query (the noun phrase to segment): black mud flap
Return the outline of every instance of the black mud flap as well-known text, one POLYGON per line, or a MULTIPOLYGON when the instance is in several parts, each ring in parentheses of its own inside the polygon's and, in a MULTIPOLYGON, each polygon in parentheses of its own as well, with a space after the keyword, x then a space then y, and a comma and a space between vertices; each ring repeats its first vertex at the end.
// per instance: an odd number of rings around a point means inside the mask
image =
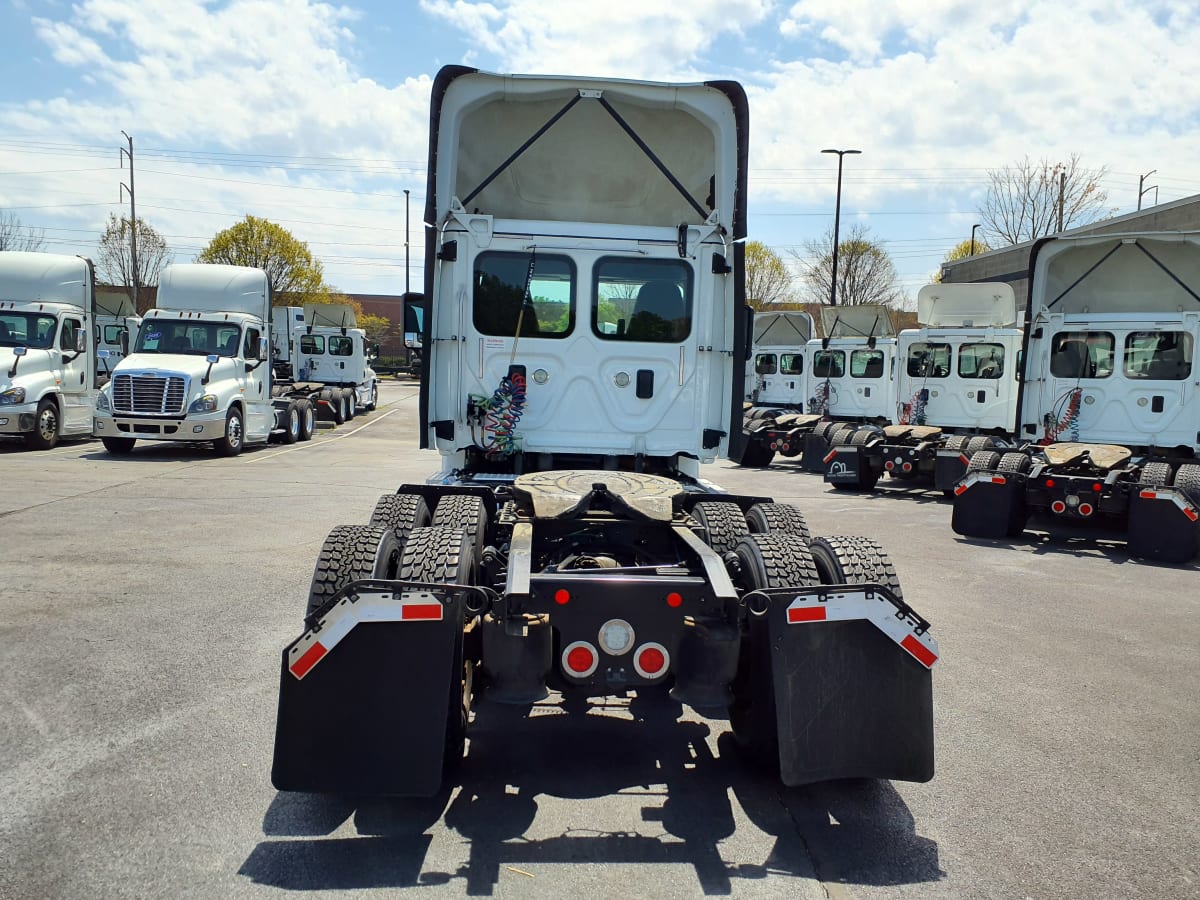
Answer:
POLYGON ((861 467, 866 464, 861 447, 852 445, 839 445, 828 450, 823 460, 824 466, 824 480, 828 483, 851 485, 857 488, 862 484, 863 474, 861 467))
POLYGON ((316 626, 283 651, 272 782, 279 790, 430 797, 441 787, 452 684, 456 661, 460 661, 464 614, 464 591, 450 587, 413 589, 397 582, 354 582, 339 592, 316 626))
POLYGON ((934 488, 944 492, 953 490, 965 476, 966 471, 969 460, 961 451, 939 450, 936 455, 934 469, 934 488))
POLYGON ((1170 488, 1152 488, 1146 487, 1130 497, 1127 530, 1127 545, 1130 555, 1139 558, 1174 564, 1190 562, 1200 551, 1200 512, 1181 492, 1170 488))
POLYGON ((816 474, 823 473, 826 469, 825 457, 828 453, 830 448, 827 440, 814 433, 810 432, 804 435, 803 453, 801 460, 801 468, 805 471, 816 474))
POLYGON ((1025 490, 1025 476, 1011 473, 971 472, 956 488, 952 516, 952 529, 958 534, 969 537, 986 538, 1001 538, 1018 535, 1023 529, 1026 517, 1025 490))
POLYGON ((931 668, 940 654, 924 620, 879 585, 849 585, 774 593, 768 613, 778 734, 781 781, 792 786, 840 778, 871 778, 924 782, 934 776, 934 748, 931 668))

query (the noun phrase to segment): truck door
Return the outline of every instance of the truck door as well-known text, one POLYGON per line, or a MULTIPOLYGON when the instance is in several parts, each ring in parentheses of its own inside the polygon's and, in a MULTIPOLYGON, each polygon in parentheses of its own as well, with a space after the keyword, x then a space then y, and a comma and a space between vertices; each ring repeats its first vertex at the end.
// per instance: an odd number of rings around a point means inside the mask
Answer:
POLYGON ((69 316, 63 316, 58 343, 59 357, 54 362, 61 364, 61 371, 57 376, 63 402, 63 429, 76 429, 86 426, 90 421, 92 413, 91 400, 91 356, 88 352, 89 336, 81 318, 69 316))
POLYGON ((260 341, 265 337, 262 328, 252 325, 245 328, 242 350, 245 364, 240 366, 244 374, 244 399, 247 412, 246 429, 247 436, 257 440, 265 439, 269 435, 274 423, 274 413, 269 390, 269 361, 259 360, 260 341))
POLYGON ((299 338, 299 351, 297 355, 296 377, 302 381, 333 381, 332 373, 326 361, 326 335, 317 333, 305 333, 301 332, 299 338))

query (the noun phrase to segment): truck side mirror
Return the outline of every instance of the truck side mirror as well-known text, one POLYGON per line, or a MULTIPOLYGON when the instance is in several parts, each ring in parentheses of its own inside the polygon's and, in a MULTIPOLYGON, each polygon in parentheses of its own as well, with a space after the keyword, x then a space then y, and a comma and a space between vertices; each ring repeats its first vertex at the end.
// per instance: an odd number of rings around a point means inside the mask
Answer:
POLYGON ((87 348, 87 332, 83 329, 78 329, 75 334, 75 351, 78 353, 83 353, 87 348))
POLYGON ((119 335, 119 344, 122 355, 128 355, 129 349, 129 335, 127 329, 122 329, 119 335))
POLYGON ((269 359, 269 343, 267 337, 260 337, 259 340, 257 360, 264 361, 269 359))

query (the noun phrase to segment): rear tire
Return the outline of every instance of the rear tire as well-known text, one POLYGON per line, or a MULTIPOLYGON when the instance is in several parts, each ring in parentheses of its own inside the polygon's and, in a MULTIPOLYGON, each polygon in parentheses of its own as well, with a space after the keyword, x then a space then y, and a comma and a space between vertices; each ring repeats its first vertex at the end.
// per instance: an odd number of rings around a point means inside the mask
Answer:
POLYGON ((977 452, 988 450, 995 446, 995 439, 989 436, 983 435, 977 435, 968 439, 963 449, 970 456, 977 452))
POLYGON ((998 467, 998 471, 1014 474, 1025 474, 1031 469, 1031 461, 1028 455, 1018 452, 1007 452, 1000 456, 998 467))
POLYGON ((299 439, 301 427, 300 418, 300 410, 295 402, 292 402, 287 405, 283 418, 284 425, 281 436, 281 442, 288 445, 296 443, 299 439))
POLYGON ((299 436, 299 441, 306 441, 311 440, 316 426, 316 416, 314 404, 311 400, 305 399, 297 402, 297 407, 300 413, 300 420, 301 430, 299 436))
POLYGON ((691 514, 700 526, 702 539, 719 555, 734 550, 740 539, 750 533, 745 516, 737 504, 725 501, 701 501, 694 505, 691 514))
POLYGON ((1171 465, 1167 462, 1150 462, 1143 465, 1139 474, 1138 485, 1157 487, 1170 485, 1171 481, 1171 465))
POLYGON ((380 497, 371 516, 370 526, 391 528, 401 546, 405 544, 410 533, 417 528, 429 527, 431 520, 431 512, 423 496, 419 494, 399 493, 384 495, 380 497))
POLYGON ((1180 466, 1175 475, 1173 484, 1175 488, 1185 495, 1194 505, 1200 506, 1200 465, 1188 463, 1180 466))
POLYGON ((983 471, 996 471, 1002 458, 1001 454, 995 451, 988 450, 984 450, 975 453, 971 456, 967 468, 966 472, 983 471))
POLYGON ((456 528, 464 532, 471 543, 473 560, 476 564, 480 561, 486 541, 488 525, 487 507, 479 496, 460 494, 448 494, 439 498, 432 519, 432 526, 456 528))
POLYGON ((345 415, 345 410, 344 401, 340 389, 332 389, 329 391, 328 402, 334 422, 338 426, 346 422, 345 415))
POLYGON ((809 531, 804 515, 798 507, 791 505, 771 502, 754 504, 746 511, 745 518, 750 533, 775 534, 791 534, 808 539, 809 531))
POLYGON ((344 395, 346 403, 346 420, 351 421, 355 419, 358 411, 357 402, 357 395, 354 388, 344 389, 344 395))
POLYGON ((136 439, 132 438, 112 437, 105 436, 100 439, 106 451, 114 455, 127 455, 133 451, 136 439))
POLYGON ((808 543, 821 585, 877 583, 889 589, 897 599, 902 599, 902 589, 893 564, 885 551, 871 539, 854 536, 815 537, 808 543))
MULTIPOLYGON (((778 727, 768 623, 769 616, 751 616, 741 641, 737 672, 732 685, 733 700, 729 708, 730 727, 739 746, 751 762, 768 771, 777 771, 779 763, 778 727)), ((792 534, 758 534, 745 535, 737 544, 735 551, 739 562, 741 586, 747 591, 766 588, 811 586, 819 583, 817 570, 807 544, 803 538, 792 534)))
POLYGON ((377 526, 344 525, 335 527, 327 537, 320 552, 311 583, 306 613, 306 624, 310 624, 331 597, 352 581, 371 579, 391 579, 395 576, 400 550, 395 534, 388 528, 377 526))

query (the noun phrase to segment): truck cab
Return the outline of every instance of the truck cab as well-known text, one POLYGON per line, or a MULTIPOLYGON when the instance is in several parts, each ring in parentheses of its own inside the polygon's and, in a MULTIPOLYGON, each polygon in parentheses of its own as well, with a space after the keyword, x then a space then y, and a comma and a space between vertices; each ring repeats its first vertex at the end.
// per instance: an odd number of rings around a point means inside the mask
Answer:
POLYGON ((751 362, 747 376, 747 400, 757 406, 778 408, 803 412, 808 393, 808 383, 805 368, 805 348, 813 333, 813 319, 808 313, 797 310, 755 314, 751 362))
POLYGON ((888 308, 875 303, 855 306, 823 307, 821 312, 824 337, 808 341, 806 354, 809 368, 809 412, 840 420, 883 423, 891 421, 895 413, 894 373, 896 353, 896 332, 888 308))
POLYGON ((268 360, 268 319, 270 288, 265 271, 245 267, 199 264, 166 266, 160 276, 157 307, 147 312, 128 356, 115 366, 111 379, 98 395, 93 430, 110 453, 129 453, 136 441, 209 442, 224 455, 236 455, 246 443, 266 443, 278 426, 276 405, 272 403, 271 370, 268 360))
POLYGON ((0 251, 0 434, 21 435, 30 449, 50 449, 63 437, 91 435, 92 405, 96 396, 96 349, 94 335, 94 272, 89 260, 79 257, 31 252, 0 251))
POLYGON ((114 292, 110 290, 97 297, 94 327, 94 338, 97 349, 97 372, 99 384, 105 383, 111 376, 112 371, 125 355, 136 337, 141 323, 141 319, 132 300, 123 292, 114 292))
POLYGON ((375 409, 378 397, 377 375, 370 363, 378 356, 378 347, 368 346, 365 331, 357 326, 357 318, 353 308, 345 304, 309 304, 302 307, 272 307, 271 335, 273 368, 278 381, 321 385, 322 403, 332 403, 336 391, 338 404, 346 404, 346 417, 353 418, 357 409, 375 409))

